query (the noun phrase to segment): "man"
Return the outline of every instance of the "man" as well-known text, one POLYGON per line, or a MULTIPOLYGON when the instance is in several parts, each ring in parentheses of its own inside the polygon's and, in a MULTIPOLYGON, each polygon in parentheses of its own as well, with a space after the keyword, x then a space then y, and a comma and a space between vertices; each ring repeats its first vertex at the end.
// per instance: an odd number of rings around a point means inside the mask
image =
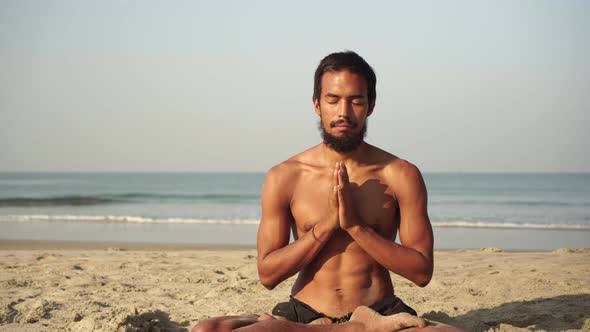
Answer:
POLYGON ((427 212, 427 193, 421 174, 414 165, 365 142, 367 119, 373 112, 376 98, 376 77, 371 67, 356 52, 331 53, 320 62, 315 74, 313 102, 320 121, 323 142, 275 166, 268 172, 262 191, 262 216, 258 233, 258 270, 261 283, 269 289, 298 273, 289 302, 277 304, 272 315, 258 318, 228 317, 201 322, 192 331, 398 331, 457 330, 448 326, 426 326, 425 322, 416 316, 416 312, 395 296, 389 270, 423 287, 429 283, 433 272, 433 235, 427 212), (401 244, 394 243, 398 229, 401 244), (295 241, 289 244, 291 228, 295 241))

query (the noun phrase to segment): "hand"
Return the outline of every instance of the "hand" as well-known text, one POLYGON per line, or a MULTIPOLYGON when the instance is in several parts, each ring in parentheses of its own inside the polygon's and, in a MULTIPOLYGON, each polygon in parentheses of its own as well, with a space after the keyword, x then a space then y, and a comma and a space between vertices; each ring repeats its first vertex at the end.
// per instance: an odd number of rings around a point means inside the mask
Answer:
POLYGON ((313 226, 312 230, 314 238, 319 241, 324 242, 329 239, 331 235, 336 229, 340 228, 339 221, 338 196, 338 167, 336 167, 332 173, 331 189, 328 198, 328 203, 325 215, 321 218, 321 222, 313 226))
POLYGON ((351 188, 347 171, 344 162, 341 161, 337 163, 338 191, 337 189, 338 197, 338 215, 340 228, 346 230, 358 224, 360 220, 352 203, 351 188))
POLYGON ((329 226, 329 230, 334 230, 340 227, 339 224, 339 212, 338 189, 338 177, 339 167, 338 163, 337 163, 332 176, 332 179, 330 195, 328 199, 328 209, 327 211, 328 215, 324 219, 329 226))

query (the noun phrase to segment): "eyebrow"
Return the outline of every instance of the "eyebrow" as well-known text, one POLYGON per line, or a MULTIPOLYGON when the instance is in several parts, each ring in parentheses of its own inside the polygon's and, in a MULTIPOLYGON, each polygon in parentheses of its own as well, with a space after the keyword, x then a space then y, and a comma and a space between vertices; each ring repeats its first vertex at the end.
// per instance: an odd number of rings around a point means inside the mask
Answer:
MULTIPOLYGON (((353 96, 348 96, 348 99, 354 99, 365 98, 365 96, 363 95, 351 95, 353 96)), ((329 93, 327 93, 326 92, 325 97, 333 97, 340 98, 341 96, 335 94, 329 93)))

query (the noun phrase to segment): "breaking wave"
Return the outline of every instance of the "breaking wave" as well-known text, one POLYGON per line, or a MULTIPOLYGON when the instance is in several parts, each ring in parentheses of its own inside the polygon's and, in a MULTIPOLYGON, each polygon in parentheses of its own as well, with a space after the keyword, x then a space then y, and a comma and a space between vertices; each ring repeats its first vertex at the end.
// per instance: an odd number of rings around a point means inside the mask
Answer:
MULTIPOLYGON (((0 215, 0 222, 94 222, 117 223, 134 223, 157 224, 200 224, 223 225, 255 225, 259 224, 259 219, 242 219, 184 218, 164 217, 160 218, 156 217, 128 216, 115 216, 111 215, 101 216, 69 215, 0 215)), ((535 223, 497 222, 463 221, 436 221, 432 222, 433 227, 446 228, 469 228, 492 229, 526 229, 549 230, 573 230, 590 231, 590 224, 561 224, 553 223, 549 224, 535 223)))
POLYGON ((159 194, 134 193, 126 193, 122 194, 75 195, 54 196, 46 197, 14 197, 0 198, 0 207, 32 207, 55 206, 86 206, 125 203, 143 203, 153 201, 182 201, 186 202, 195 201, 235 202, 257 200, 261 197, 257 194, 159 194))

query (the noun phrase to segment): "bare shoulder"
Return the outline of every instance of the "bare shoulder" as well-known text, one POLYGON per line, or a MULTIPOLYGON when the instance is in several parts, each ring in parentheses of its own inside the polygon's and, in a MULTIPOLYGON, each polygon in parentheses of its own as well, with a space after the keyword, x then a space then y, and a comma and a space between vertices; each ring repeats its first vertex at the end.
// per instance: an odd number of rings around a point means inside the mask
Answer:
POLYGON ((313 160, 313 154, 315 153, 316 147, 310 149, 300 153, 274 166, 268 171, 267 176, 267 180, 278 181, 284 181, 288 182, 295 178, 303 171, 309 166, 309 160, 313 160))
POLYGON ((381 171, 385 180, 391 184, 396 188, 396 194, 400 191, 421 189, 424 185, 422 174, 417 166, 410 162, 385 151, 375 148, 377 158, 378 162, 376 164, 380 165, 381 171))
POLYGON ((264 187, 272 187, 281 189, 281 194, 284 195, 290 196, 300 176, 309 166, 308 161, 313 159, 314 148, 311 148, 284 161, 272 167, 267 173, 264 183, 264 187))
POLYGON ((420 174, 420 172, 416 166, 410 162, 384 150, 374 146, 369 146, 371 164, 383 170, 388 178, 397 178, 412 177, 420 174))
POLYGON ((387 167, 387 173, 390 173, 393 189, 399 204, 404 207, 413 206, 421 210, 426 209, 427 192, 423 177, 417 166, 406 160, 398 159, 387 167))
POLYGON ((273 186, 284 188, 296 180, 298 173, 298 166, 296 162, 290 159, 289 159, 274 166, 267 172, 266 177, 264 183, 264 187, 273 186))
POLYGON ((386 171, 391 177, 395 179, 398 184, 411 183, 422 179, 421 173, 418 167, 412 163, 406 160, 399 158, 397 158, 386 166, 386 171))

